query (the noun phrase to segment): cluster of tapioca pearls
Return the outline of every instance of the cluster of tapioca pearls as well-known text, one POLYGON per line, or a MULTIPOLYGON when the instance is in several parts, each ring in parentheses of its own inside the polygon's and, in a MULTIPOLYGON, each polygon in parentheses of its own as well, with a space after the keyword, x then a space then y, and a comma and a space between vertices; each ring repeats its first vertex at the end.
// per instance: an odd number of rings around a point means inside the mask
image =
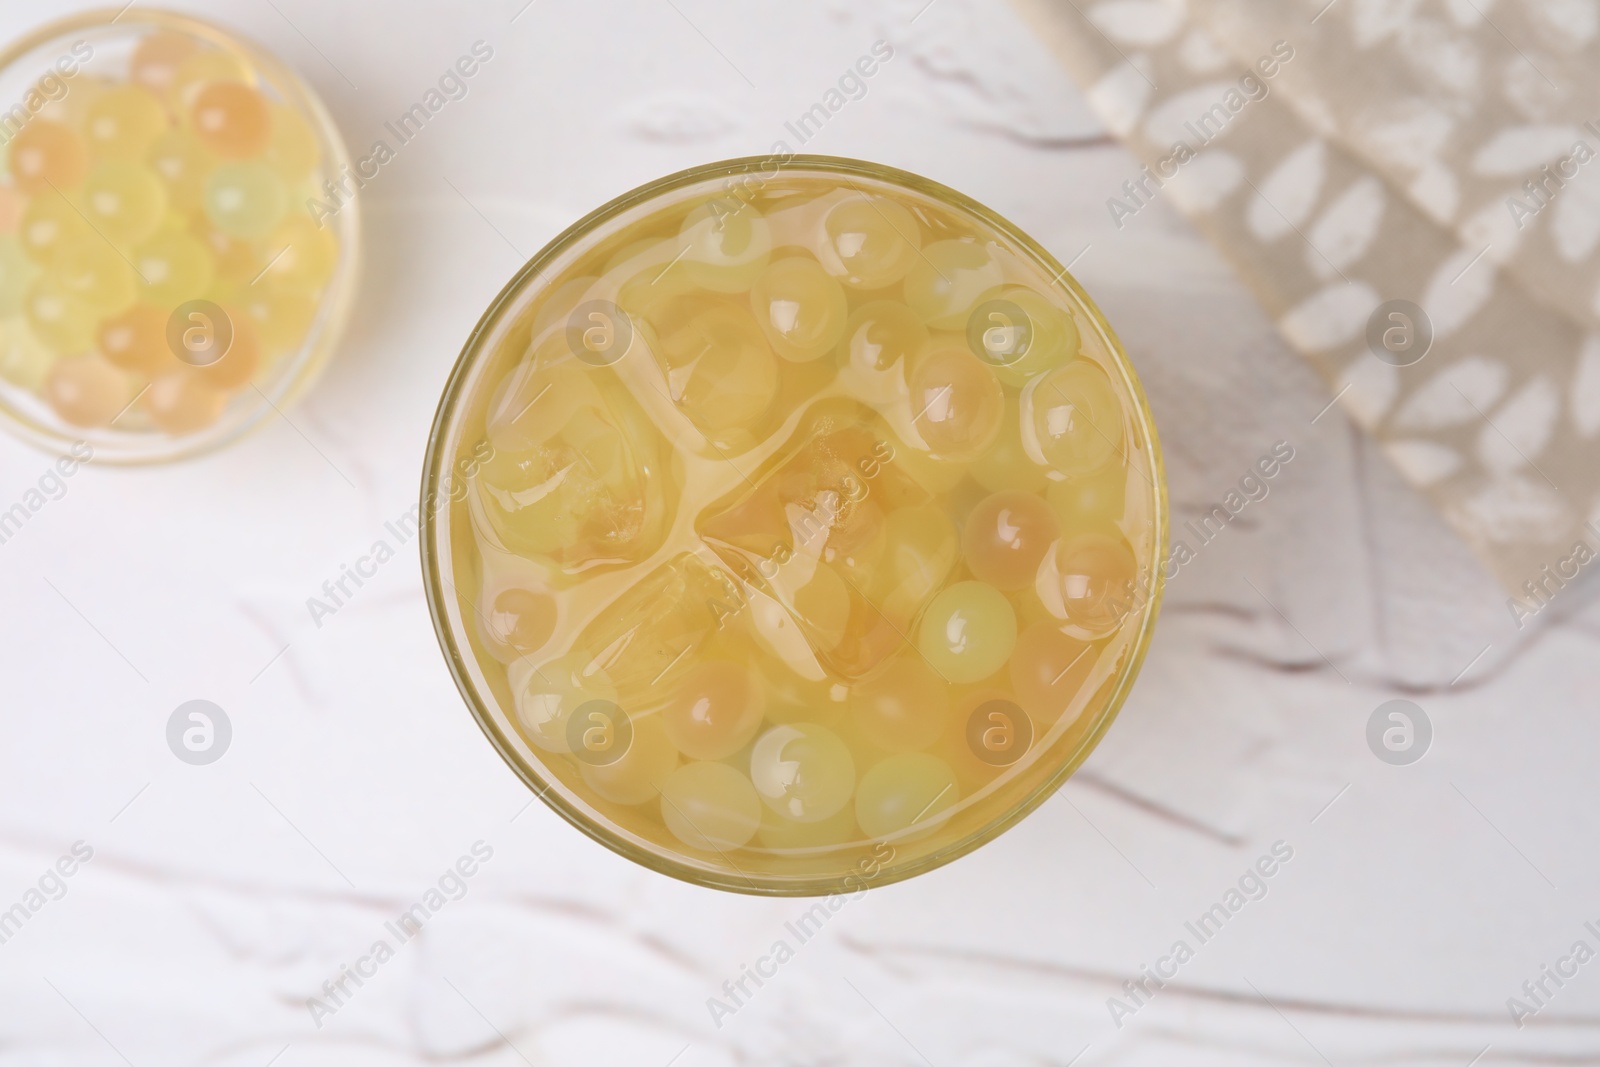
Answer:
MULTIPOLYGON (((977 700, 953 697, 950 685, 914 654, 897 658, 873 681, 852 687, 842 715, 825 724, 807 720, 798 706, 776 715, 767 692, 768 681, 745 660, 710 658, 697 663, 675 687, 664 709, 631 719, 631 740, 619 760, 600 762, 580 758, 578 765, 584 783, 602 799, 621 805, 657 804, 660 820, 678 841, 694 849, 719 851, 754 845, 776 849, 843 845, 861 837, 912 841, 933 832, 962 795, 962 768, 940 745, 977 706, 977 700)), ((1085 648, 1042 624, 1025 630, 1009 665, 1011 690, 1036 723, 1063 710, 1082 687, 1095 661, 1080 654, 1085 648)), ((582 716, 590 701, 608 701, 605 682, 559 661, 542 669, 567 691, 558 695, 535 683, 527 700, 567 700, 567 714, 582 716)), ((558 728, 570 738, 570 723, 558 728)))
MULTIPOLYGON (((1071 550, 1059 536, 1062 519, 1085 504, 1066 500, 1058 510, 1038 496, 1008 491, 990 495, 971 511, 958 549, 971 578, 949 585, 933 599, 923 616, 918 649, 905 649, 870 680, 850 687, 842 716, 814 716, 831 702, 823 687, 813 686, 789 697, 768 695, 776 689, 755 646, 716 650, 689 669, 660 710, 632 717, 630 741, 617 760, 588 761, 575 740, 589 723, 571 721, 595 700, 613 710, 617 696, 605 674, 578 654, 546 662, 517 692, 517 715, 530 741, 552 752, 577 752, 580 776, 597 795, 619 805, 658 803, 661 821, 679 842, 696 849, 724 850, 752 844, 781 849, 845 844, 864 836, 910 841, 931 832, 962 794, 961 771, 940 744, 963 743, 967 719, 987 697, 1004 692, 1036 724, 1029 736, 1043 735, 1077 702, 1097 664, 1095 639, 1116 629, 1123 606, 1108 585, 1110 573, 1131 573, 1132 556, 1107 534, 1091 532, 1071 550), (1020 626, 1010 596, 1035 584, 1051 547, 1062 558, 1094 557, 1055 581, 1083 638, 1070 636, 1054 618, 1020 626)), ((520 588, 504 589, 488 608, 488 629, 507 654, 534 656, 551 641, 559 614, 554 597, 520 588)))
POLYGON ((753 424, 769 410, 799 366, 832 363, 853 395, 880 408, 901 405, 932 456, 954 482, 973 461, 1023 488, 1043 490, 1046 467, 1069 478, 1094 471, 1122 453, 1122 403, 1105 373, 1091 362, 1075 359, 1080 339, 1072 316, 1037 288, 1010 281, 991 244, 973 232, 926 241, 929 230, 910 207, 885 194, 853 194, 840 200, 833 183, 817 178, 818 208, 778 202, 717 200, 689 211, 674 236, 630 243, 610 258, 601 273, 618 278, 617 305, 648 328, 679 407, 708 435, 753 424))
MULTIPOLYGON (((979 297, 1006 292, 999 266, 976 239, 950 238, 924 243, 924 227, 910 209, 888 196, 862 194, 814 211, 806 206, 773 207, 768 218, 760 201, 718 200, 689 210, 674 236, 630 243, 609 259, 602 273, 620 275, 617 302, 623 311, 652 327, 655 354, 665 365, 677 404, 704 430, 713 432, 746 424, 766 412, 780 392, 787 366, 828 360, 853 368, 865 400, 893 399, 895 374, 903 398, 905 374, 919 364, 912 391, 935 392, 956 385, 952 402, 920 420, 935 447, 960 443, 965 422, 979 420, 968 436, 977 440, 992 430, 986 368, 977 365, 958 335, 939 335, 937 331, 960 330, 979 297)), ((820 182, 815 192, 833 192, 833 183, 820 182)))
MULTIPOLYGON (((1135 576, 1133 553, 1117 529, 1128 471, 1121 460, 1124 410, 1104 370, 1079 356, 1072 316, 1032 287, 1005 283, 998 263, 976 238, 948 238, 924 244, 918 218, 892 199, 840 201, 828 210, 808 254, 775 254, 769 225, 753 204, 731 213, 708 206, 689 213, 676 238, 630 244, 606 269, 642 256, 652 266, 621 286, 618 304, 651 327, 676 401, 702 429, 716 430, 757 420, 778 394, 785 365, 832 363, 858 397, 881 408, 902 403, 927 449, 897 449, 912 476, 941 498, 967 476, 985 492, 957 529, 939 503, 892 511, 876 525, 887 541, 876 566, 928 576, 914 598, 922 612, 910 645, 867 682, 850 687, 844 724, 818 721, 772 706, 760 649, 702 659, 689 671, 664 709, 633 717, 629 746, 615 762, 576 761, 584 782, 600 797, 615 804, 657 804, 663 825, 690 848, 795 847, 929 833, 960 796, 960 774, 940 745, 968 710, 954 688, 994 683, 1044 729, 1056 723, 1085 687, 1096 660, 1091 646, 1120 625, 1135 576), (967 326, 990 301, 1028 320, 1021 338, 1003 317, 975 352, 967 326), (959 555, 968 575, 945 583, 959 555)), ((564 658, 546 665, 518 692, 519 718, 534 744, 555 752, 573 752, 564 724, 588 702, 617 696, 593 666, 564 658)), ((497 630, 520 654, 536 655, 552 635, 558 617, 551 597, 521 589, 502 592, 490 608, 497 630)), ((815 633, 842 633, 849 598, 841 581, 831 597, 807 586, 790 605, 815 633)), ((560 407, 558 375, 540 384, 541 425, 560 407)))
POLYGON ((1080 337, 1071 314, 1033 287, 1008 283, 991 248, 973 235, 923 242, 924 227, 912 210, 892 198, 862 194, 832 202, 811 237, 811 255, 774 256, 773 226, 756 204, 713 204, 690 211, 670 245, 684 245, 682 283, 663 292, 662 272, 622 294, 624 307, 666 323, 659 346, 670 371, 690 371, 678 394, 702 425, 742 425, 761 413, 777 391, 776 356, 792 363, 833 358, 856 396, 881 408, 901 403, 928 451, 899 450, 919 481, 936 491, 950 488, 966 474, 997 494, 975 516, 1001 527, 987 536, 997 552, 1009 536, 1015 574, 946 590, 930 609, 922 645, 952 682, 985 678, 1005 662, 1016 627, 997 589, 1016 590, 1032 584, 1050 549, 1049 607, 1080 636, 1105 637, 1136 579, 1132 550, 1116 530, 1125 478, 1123 403, 1103 369, 1079 355, 1080 337), (958 651, 939 651, 968 617, 982 622, 958 651), (713 294, 735 293, 748 288, 748 306, 713 294))
MULTIPOLYGON (((5 148, 9 183, 0 186, 0 328, 6 341, 0 371, 11 382, 38 391, 64 421, 81 427, 107 427, 135 402, 153 427, 173 435, 194 432, 219 419, 231 394, 255 379, 269 361, 301 344, 340 252, 333 234, 290 206, 305 195, 321 158, 316 136, 301 113, 265 94, 241 56, 182 34, 162 31, 146 35, 134 49, 126 78, 114 80, 82 72, 70 81, 66 97, 25 124, 5 148), (228 317, 233 341, 221 358, 180 359, 169 334, 169 320, 180 305, 199 299, 211 300, 228 317)), ((184 322, 205 331, 216 323, 184 322)))
MULTIPOLYGON (((519 721, 532 742, 550 751, 575 752, 583 781, 600 798, 621 805, 657 804, 660 820, 680 842, 698 850, 723 850, 748 846, 759 832, 762 846, 775 848, 842 844, 861 835, 913 839, 931 831, 961 794, 948 762, 922 750, 932 741, 916 735, 909 744, 877 751, 859 735, 804 720, 800 704, 781 714, 769 680, 751 666, 752 657, 709 657, 695 664, 673 687, 664 708, 629 718, 629 740, 618 759, 590 759, 573 740, 589 728, 588 707, 616 708, 607 679, 574 656, 544 664, 517 695, 519 721)), ((851 696, 867 718, 882 699, 914 700, 917 695, 886 675, 882 683, 851 696)), ((939 700, 949 701, 943 685, 930 686, 939 700)), ((917 707, 918 717, 938 714, 936 709, 917 707)), ((614 725, 596 717, 593 724, 608 729, 614 725)))

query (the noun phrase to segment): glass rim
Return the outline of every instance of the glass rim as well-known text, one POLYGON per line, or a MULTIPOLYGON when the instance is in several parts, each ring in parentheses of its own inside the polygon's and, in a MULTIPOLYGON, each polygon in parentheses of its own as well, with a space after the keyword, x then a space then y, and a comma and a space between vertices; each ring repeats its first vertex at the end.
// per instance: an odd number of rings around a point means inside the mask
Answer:
POLYGON ((483 733, 514 773, 550 808, 581 832, 622 857, 683 882, 757 897, 809 897, 858 892, 845 883, 866 881, 869 889, 896 883, 946 865, 1002 835, 1049 799, 1091 754, 1122 709, 1150 646, 1166 582, 1162 566, 1169 540, 1167 488, 1162 454, 1149 401, 1122 345, 1100 309, 1058 260, 1017 226, 979 202, 936 181, 893 167, 848 157, 785 153, 731 158, 682 169, 631 189, 582 216, 543 246, 502 287, 472 329, 446 381, 427 441, 419 502, 419 543, 424 591, 435 632, 457 689, 483 733), (455 427, 470 371, 486 354, 483 345, 548 265, 602 224, 641 204, 717 176, 732 178, 775 167, 882 181, 916 192, 975 216, 1033 258, 1088 311, 1129 391, 1136 423, 1149 444, 1153 518, 1156 528, 1149 595, 1114 688, 1074 751, 1024 797, 978 829, 938 849, 906 861, 889 864, 868 879, 852 874, 773 876, 693 866, 672 855, 639 846, 611 826, 570 804, 549 778, 521 757, 488 712, 487 701, 464 671, 464 659, 475 654, 451 626, 445 597, 454 588, 435 549, 440 527, 450 524, 448 507, 435 512, 429 501, 438 499, 445 464, 444 445, 455 427))
MULTIPOLYGON (((205 455, 230 446, 264 426, 272 415, 294 402, 315 382, 343 338, 359 285, 362 231, 360 197, 354 195, 340 206, 331 225, 338 227, 341 255, 320 299, 309 337, 288 355, 290 362, 269 389, 257 388, 261 400, 243 410, 232 423, 218 423, 212 430, 175 436, 121 431, 93 443, 95 465, 131 467, 156 465, 205 455)), ((142 26, 178 31, 210 42, 223 50, 245 53, 253 65, 270 75, 274 88, 283 89, 289 104, 307 117, 327 157, 322 170, 333 175, 354 171, 344 136, 319 95, 295 69, 249 36, 194 15, 157 8, 100 8, 87 10, 43 23, 0 48, 0 76, 31 52, 73 32, 142 26)), ((13 437, 53 456, 106 428, 46 425, 0 399, 0 422, 13 437)))

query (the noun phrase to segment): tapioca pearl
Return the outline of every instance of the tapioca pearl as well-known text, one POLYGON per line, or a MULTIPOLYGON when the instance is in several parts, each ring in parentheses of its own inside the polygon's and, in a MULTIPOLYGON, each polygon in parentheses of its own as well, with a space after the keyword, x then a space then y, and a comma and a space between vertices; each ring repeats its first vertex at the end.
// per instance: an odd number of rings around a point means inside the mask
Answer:
POLYGON ((1099 656, 1094 645, 1062 633, 1058 624, 1039 623, 1026 627, 1019 636, 1009 664, 1009 671, 1016 700, 1042 730, 1056 723, 1087 683, 1099 656))
POLYGON ((937 329, 964 330, 971 312, 980 301, 997 290, 1004 281, 1001 268, 984 245, 969 239, 949 239, 934 242, 926 246, 905 277, 904 292, 907 304, 931 327, 937 329))
POLYGON ((848 319, 839 344, 838 360, 855 394, 870 403, 887 403, 906 394, 911 365, 927 350, 929 334, 922 320, 902 303, 880 300, 869 302, 856 309, 848 319))
POLYGON ((901 280, 917 261, 922 240, 921 227, 914 215, 899 202, 881 197, 866 196, 843 201, 830 210, 824 222, 827 247, 824 252, 825 262, 838 273, 840 280, 853 288, 870 290, 884 288, 901 280))
POLYGON ((625 753, 613 762, 599 764, 580 761, 580 772, 585 783, 599 796, 613 803, 631 805, 651 801, 659 795, 661 787, 678 766, 679 754, 667 737, 659 714, 632 716, 632 739, 625 753))
POLYGON ((338 260, 339 247, 331 229, 319 227, 304 214, 294 213, 262 241, 263 254, 267 257, 255 284, 269 283, 284 289, 318 290, 331 278, 338 260))
POLYGON ((1006 491, 989 495, 969 514, 964 530, 963 545, 966 562, 974 577, 1005 590, 1023 589, 1033 585, 1040 564, 1060 533, 1058 522, 1048 504, 1037 495, 1015 491, 1006 491))
POLYGON ((1049 483, 1046 497, 1064 529, 1071 531, 1114 525, 1125 515, 1128 472, 1122 464, 1108 464, 1095 473, 1049 483))
POLYGON ((140 398, 140 405, 159 429, 174 436, 197 432, 215 423, 226 409, 228 397, 226 393, 208 386, 196 375, 185 368, 166 373, 152 379, 140 398))
POLYGON ((507 675, 512 690, 517 724, 529 742, 543 750, 558 753, 570 753, 569 725, 573 712, 581 705, 594 700, 615 702, 617 693, 605 671, 596 669, 587 655, 569 654, 537 663, 513 663, 507 675))
POLYGON ((130 77, 132 81, 164 98, 175 78, 180 65, 199 51, 200 43, 191 35, 168 31, 156 31, 141 38, 130 59, 130 77))
POLYGON ((756 839, 762 848, 780 852, 793 852, 816 855, 832 851, 838 846, 861 840, 862 834, 857 826, 853 805, 847 804, 831 817, 813 822, 795 822, 765 808, 756 839))
POLYGON ((24 298, 28 289, 39 274, 39 267, 30 260, 16 233, 0 234, 0 319, 9 318, 21 312, 24 298))
POLYGON ((1079 360, 1033 381, 1024 392, 1022 400, 1023 429, 1031 438, 1024 441, 1058 472, 1070 478, 1089 474, 1122 455, 1124 414, 1122 404, 1105 373, 1089 361, 1079 360))
POLYGON ((695 665, 678 684, 662 714, 668 737, 678 749, 692 760, 722 760, 741 750, 753 739, 764 717, 766 700, 747 664, 715 659, 695 665))
POLYGON ((1004 595, 992 586, 978 581, 956 582, 933 598, 924 613, 919 632, 918 649, 931 668, 949 682, 958 684, 977 682, 992 676, 1004 666, 1015 645, 1017 626, 1014 609, 1004 595))
POLYGON ((540 366, 530 359, 521 362, 503 377, 489 404, 486 417, 488 437, 497 452, 524 452, 548 441, 560 432, 575 412, 584 405, 596 405, 600 402, 592 378, 593 370, 573 360, 540 366))
POLYGON ((159 97, 144 86, 132 82, 107 88, 88 105, 83 124, 84 137, 92 155, 99 158, 137 162, 143 160, 157 138, 169 128, 167 111, 159 97))
POLYGON ((814 822, 829 818, 843 809, 850 799, 856 785, 856 767, 847 745, 834 731, 814 723, 802 722, 772 727, 758 738, 751 754, 751 781, 764 803, 776 814, 796 822, 814 822))
POLYGON ((288 194, 282 179, 267 165, 258 161, 225 162, 216 168, 208 179, 205 196, 205 215, 216 228, 233 237, 255 241, 266 238, 285 217, 288 209, 288 194))
POLYGON ((21 249, 31 262, 46 268, 56 262, 63 249, 91 241, 101 241, 76 207, 51 190, 30 200, 23 212, 18 226, 18 239, 21 249))
POLYGON ((936 830, 961 796, 955 775, 948 763, 932 754, 914 752, 888 756, 863 773, 856 792, 855 809, 857 822, 864 834, 872 838, 891 838, 897 842, 911 842, 922 838, 936 830))
POLYGON ((763 806, 749 779, 731 767, 718 762, 692 762, 678 767, 662 782, 660 807, 663 824, 679 841, 693 849, 718 852, 742 847, 754 837, 761 824, 763 806))
POLYGON ((944 583, 960 556, 959 532, 943 510, 930 504, 895 509, 885 519, 886 543, 874 581, 875 601, 890 618, 909 620, 944 583))
POLYGON ((191 226, 191 232, 205 243, 212 254, 216 278, 222 283, 236 283, 247 286, 260 270, 265 261, 257 244, 251 239, 233 236, 211 225, 209 218, 201 214, 191 226))
POLYGON ((136 248, 131 257, 137 269, 141 301, 159 307, 174 307, 181 303, 198 298, 210 290, 214 277, 214 262, 209 249, 201 241, 185 230, 163 229, 136 248))
POLYGON ((662 337, 659 347, 672 400, 700 427, 718 432, 742 426, 756 420, 770 408, 779 388, 779 367, 769 343, 749 312, 736 304, 719 300, 708 304, 681 327, 662 337))
POLYGON ((668 270, 681 270, 696 284, 716 292, 735 293, 748 291, 769 260, 773 249, 770 224, 753 206, 734 199, 710 201, 690 211, 681 226, 675 248, 684 253, 680 261, 668 270))
POLYGON ((232 336, 228 348, 214 362, 193 366, 192 371, 201 381, 215 389, 229 391, 244 385, 254 377, 261 364, 261 346, 253 321, 246 315, 231 307, 223 307, 223 314, 227 317, 232 336))
POLYGON ((49 371, 56 361, 56 355, 35 336, 23 318, 14 317, 0 322, 0 378, 22 388, 35 391, 41 388, 49 371))
POLYGON ((214 82, 199 89, 188 112, 189 125, 195 135, 210 151, 225 159, 245 159, 262 154, 271 142, 273 116, 266 99, 253 87, 237 82, 214 82))
POLYGON ((241 306, 251 292, 247 282, 222 276, 218 262, 218 272, 204 298, 218 305, 228 307, 241 306))
POLYGON ((485 613, 484 626, 492 639, 515 653, 528 654, 537 652, 545 647, 554 631, 558 616, 556 600, 546 592, 514 587, 501 590, 488 605, 485 613))
POLYGON ((109 426, 134 396, 129 377, 95 353, 60 358, 48 372, 44 385, 44 397, 58 416, 72 425, 86 428, 109 426))
POLYGON ((167 212, 166 191, 159 178, 142 164, 112 159, 97 166, 84 183, 82 209, 85 216, 102 237, 120 245, 133 245, 152 235, 160 225, 167 212))
POLYGON ((1066 620, 1087 637, 1100 637, 1112 633, 1141 605, 1144 594, 1138 583, 1138 565, 1132 549, 1123 537, 1092 531, 1063 540, 1054 553, 1054 571, 1066 620))
POLYGON ((1046 295, 1025 286, 1005 286, 993 297, 1022 309, 1028 319, 1029 342, 1025 351, 1015 359, 1000 360, 994 364, 995 373, 1005 385, 1018 388, 1037 375, 1063 365, 1076 357, 1080 346, 1080 336, 1073 315, 1046 295))
POLYGON ((991 370, 970 353, 961 348, 945 347, 929 354, 918 362, 912 373, 909 401, 914 426, 933 453, 958 458, 975 458, 993 444, 1003 426, 1005 411, 1004 392, 991 370))
POLYGON ((265 285, 253 288, 240 303, 241 308, 254 320, 264 348, 268 352, 276 354, 293 350, 303 342, 316 318, 320 305, 319 294, 301 289, 283 289, 265 285))
POLYGON ((154 141, 147 157, 148 164, 164 184, 170 205, 186 214, 202 210, 206 184, 218 161, 194 136, 186 131, 173 129, 162 134, 154 141))
POLYGON ((14 184, 24 194, 35 197, 55 191, 64 192, 76 188, 86 179, 89 166, 88 148, 82 137, 68 126, 39 117, 28 123, 11 139, 7 149, 9 169, 14 184))
POLYGON ((54 273, 48 272, 36 279, 24 298, 24 317, 34 334, 53 351, 63 355, 74 355, 87 352, 93 345, 96 315, 94 307, 70 291, 54 273))
POLYGON ((756 277, 750 292, 751 305, 757 322, 779 355, 793 362, 809 362, 831 354, 843 335, 849 312, 843 288, 816 261, 806 257, 791 257, 772 262, 756 277))
POLYGON ((1048 469, 1028 454, 1022 439, 1018 400, 1009 394, 1006 398, 1006 411, 1000 432, 988 450, 971 463, 969 472, 974 481, 994 493, 1009 490, 1036 493, 1044 491, 1049 483, 1048 469))
POLYGON ((0 235, 12 235, 16 230, 26 203, 27 199, 18 189, 9 185, 0 185, 0 235))
POLYGON ((47 102, 38 114, 40 118, 66 125, 81 133, 89 105, 107 90, 121 84, 121 80, 90 73, 86 70, 82 70, 70 80, 70 91, 59 99, 47 102))
POLYGON ((115 315, 131 306, 138 295, 136 276, 123 255, 104 241, 87 241, 74 244, 62 250, 52 269, 66 290, 85 302, 98 315, 115 315))
POLYGON ((949 722, 949 686, 921 660, 908 653, 893 660, 877 677, 851 688, 849 710, 852 723, 867 741, 886 752, 897 753, 926 749, 940 737, 949 722))
POLYGON ((270 114, 270 137, 263 160, 291 185, 301 182, 311 177, 320 159, 321 151, 315 134, 307 120, 295 109, 278 102, 271 102, 269 106, 270 114))
POLYGON ((169 107, 179 115, 189 115, 199 93, 210 84, 221 82, 239 82, 248 83, 253 80, 244 62, 230 53, 216 48, 206 48, 186 58, 178 64, 168 87, 167 100, 169 107))
POLYGON ((167 316, 157 308, 142 304, 137 304, 118 315, 101 319, 97 333, 97 349, 112 364, 124 370, 147 375, 179 370, 181 366, 169 348, 166 334, 167 316))

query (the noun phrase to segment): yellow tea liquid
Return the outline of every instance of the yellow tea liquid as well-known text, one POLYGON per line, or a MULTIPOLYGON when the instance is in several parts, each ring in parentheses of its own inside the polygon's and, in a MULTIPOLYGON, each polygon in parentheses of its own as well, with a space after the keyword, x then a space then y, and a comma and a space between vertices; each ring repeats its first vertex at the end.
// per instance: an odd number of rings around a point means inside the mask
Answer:
POLYGON ((779 170, 639 206, 607 233, 547 263, 463 400, 452 461, 460 492, 450 515, 448 577, 478 667, 539 777, 587 820, 613 828, 645 852, 711 871, 732 889, 905 868, 1010 818, 1098 736, 1142 650, 1160 536, 1153 443, 1131 375, 1081 298, 1016 241, 959 205, 885 183, 779 170))

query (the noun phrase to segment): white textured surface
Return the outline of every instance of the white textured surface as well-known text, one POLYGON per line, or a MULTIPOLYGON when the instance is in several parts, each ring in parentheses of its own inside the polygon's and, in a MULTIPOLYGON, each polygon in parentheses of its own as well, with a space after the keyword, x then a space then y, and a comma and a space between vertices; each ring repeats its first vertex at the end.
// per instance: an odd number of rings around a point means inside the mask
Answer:
MULTIPOLYGON (((969 0, 812 4, 542 0, 440 5, 218 0, 205 8, 291 58, 325 95, 358 151, 479 37, 496 49, 465 101, 451 104, 366 190, 369 271, 349 342, 319 388, 283 422, 222 455, 165 470, 85 470, 0 551, 0 676, 10 743, 0 749, 0 910, 80 838, 95 857, 0 950, 0 1064, 521 1064, 896 1064, 997 1067, 1090 1064, 1468 1064, 1599 1061, 1600 965, 1581 970, 1526 1030, 1513 1027, 1504 1002, 1599 920, 1594 709, 1600 612, 1574 588, 1519 634, 1487 575, 1337 409, 1311 422, 1329 399, 1213 254, 1160 202, 1115 232, 1102 203, 1136 169, 1006 7, 969 0), (607 198, 660 174, 714 158, 765 151, 879 37, 897 56, 806 148, 886 161, 940 179, 996 207, 1044 242, 1073 268, 1117 325, 1158 410, 1178 523, 1206 511, 1279 439, 1297 450, 1270 493, 1180 571, 1134 698, 1082 774, 1020 827, 952 867, 849 903, 719 1031, 705 1005, 809 906, 706 892, 644 872, 591 843, 530 799, 485 742, 455 693, 427 620, 413 544, 319 629, 304 602, 412 505, 435 399, 468 329, 515 266, 561 228, 607 198), (1105 1004, 1280 838, 1295 856, 1148 1007, 1116 1028, 1105 1004), (305 1003, 480 838, 495 850, 468 888, 318 1029, 305 1003), (1434 749, 1414 767, 1384 766, 1365 747, 1368 714, 1395 695, 1421 702, 1435 722, 1434 749), (200 696, 226 707, 236 731, 229 754, 211 767, 184 766, 166 748, 163 727, 176 704, 200 696)), ((49 459, 0 440, 0 506, 18 499, 49 459)), ((5 37, 40 18, 34 4, 0 10, 5 37)))

